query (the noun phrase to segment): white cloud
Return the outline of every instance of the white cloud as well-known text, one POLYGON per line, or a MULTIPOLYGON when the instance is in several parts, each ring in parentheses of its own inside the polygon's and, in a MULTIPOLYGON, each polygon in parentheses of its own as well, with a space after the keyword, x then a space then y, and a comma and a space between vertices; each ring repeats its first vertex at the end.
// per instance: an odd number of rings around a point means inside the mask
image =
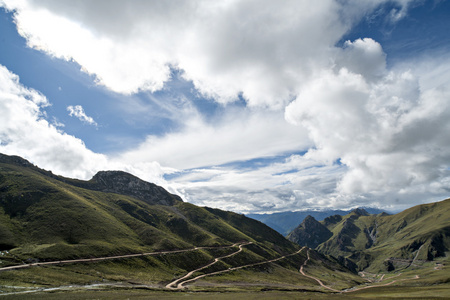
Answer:
POLYGON ((195 169, 181 174, 168 184, 171 189, 183 195, 185 199, 195 204, 221 208, 245 213, 252 212, 271 212, 307 208, 316 208, 335 207, 339 204, 325 201, 336 188, 337 178, 344 172, 341 167, 334 165, 325 166, 299 155, 291 155, 277 162, 272 162, 269 158, 267 163, 238 168, 231 166, 221 166, 210 168, 195 169))
MULTIPOLYGON (((161 181, 161 174, 168 171, 160 166, 181 169, 195 168, 169 184, 171 188, 184 193, 192 202, 238 210, 282 209, 304 205, 318 205, 334 207, 351 206, 370 201, 380 205, 414 203, 447 194, 449 181, 448 164, 450 154, 448 132, 450 116, 448 80, 450 76, 450 59, 428 58, 388 69, 382 46, 368 37, 346 42, 342 48, 335 46, 356 22, 386 1, 287 1, 282 4, 275 1, 136 1, 132 2, 114 1, 4 1, 9 9, 16 9, 15 18, 20 34, 26 38, 28 45, 54 56, 79 63, 85 71, 96 76, 100 84, 119 93, 162 90, 170 78, 172 69, 178 69, 184 78, 192 82, 199 93, 223 104, 236 101, 241 95, 248 107, 235 111, 226 106, 224 116, 210 123, 186 103, 180 111, 181 129, 159 136, 149 136, 137 149, 118 154, 113 160, 116 165, 130 170, 161 181), (308 150, 297 169, 287 172, 292 161, 249 170, 235 169, 229 167, 211 167, 234 161, 308 150), (283 109, 290 124, 286 123, 280 113, 283 109), (158 162, 143 166, 142 161, 158 162)), ((410 1, 398 0, 399 6, 388 16, 393 23, 405 18, 410 1)), ((42 101, 41 106, 48 102, 40 96, 32 96, 38 99, 26 104, 33 109, 34 120, 58 132, 39 118, 40 110, 29 103, 42 101)))
POLYGON ((335 64, 336 64, 335 69, 345 68, 354 73, 363 75, 365 79, 371 81, 379 79, 385 76, 387 72, 386 67, 386 56, 383 51, 381 45, 372 39, 368 38, 363 39, 358 39, 354 42, 350 41, 345 42, 342 50, 336 55, 335 64))
MULTIPOLYGON (((387 201, 396 199, 402 202, 419 196, 428 197, 439 194, 444 197, 446 193, 444 182, 447 182, 450 153, 450 141, 445 132, 449 125, 450 109, 448 102, 450 98, 450 91, 446 85, 430 86, 420 85, 420 81, 411 71, 395 70, 376 70, 377 74, 384 74, 384 76, 372 76, 374 68, 370 68, 370 75, 365 68, 358 69, 350 65, 348 69, 342 67, 334 71, 329 70, 307 83, 295 101, 286 107, 286 118, 292 122, 306 127, 316 147, 304 156, 329 163, 338 159, 349 168, 336 188, 338 193, 351 196, 364 195, 381 196, 387 201)), ((356 61, 368 56, 362 65, 383 59, 384 55, 380 50, 373 51, 375 42, 367 40, 354 42, 360 44, 358 52, 363 56, 357 57, 356 61)))
POLYGON ((67 111, 68 111, 70 116, 74 116, 78 118, 81 121, 87 123, 91 125, 97 126, 97 124, 92 117, 87 116, 82 106, 81 105, 77 105, 75 106, 69 106, 67 107, 67 111))
POLYGON ((20 155, 31 160, 43 168, 50 169, 59 174, 81 178, 89 178, 95 170, 107 163, 104 155, 94 153, 86 148, 82 141, 59 130, 45 119, 45 112, 41 109, 49 104, 48 100, 40 93, 32 89, 28 89, 20 84, 18 76, 8 71, 4 66, 0 66, 0 115, 0 153, 20 155))
POLYGON ((288 123, 284 120, 282 112, 272 111, 234 110, 224 110, 224 115, 213 124, 207 123, 194 111, 186 122, 186 127, 179 132, 169 133, 161 137, 149 136, 138 148, 126 152, 120 156, 120 160, 134 163, 144 160, 158 161, 162 165, 178 169, 198 168, 204 166, 218 165, 234 161, 250 159, 281 154, 288 152, 294 152, 309 146, 310 142, 304 130, 288 123))
POLYGON ((15 1, 3 0, 7 8, 16 10, 15 18, 19 31, 27 40, 29 46, 46 52, 57 57, 78 62, 86 72, 96 75, 99 83, 116 92, 133 93, 142 90, 159 91, 170 78, 170 67, 182 69, 185 78, 192 81, 201 93, 223 103, 235 101, 240 94, 253 106, 267 106, 280 108, 297 94, 298 82, 304 80, 317 69, 328 66, 335 50, 334 46, 354 23, 384 1, 374 1, 362 4, 358 1, 287 1, 282 4, 276 1, 164 1, 134 1, 130 3, 122 1, 74 1, 55 0, 37 1, 29 0, 15 1))
POLYGON ((162 179, 163 169, 155 162, 140 163, 135 165, 129 164, 125 165, 120 162, 108 159, 105 155, 95 153, 88 149, 80 139, 65 133, 56 127, 62 127, 61 124, 53 125, 46 120, 43 108, 50 105, 45 96, 35 90, 24 87, 19 81, 19 77, 11 72, 5 67, 0 65, 0 153, 22 156, 42 168, 50 170, 57 174, 75 178, 90 179, 98 170, 119 169, 131 172, 145 179, 163 185, 167 183, 162 179))

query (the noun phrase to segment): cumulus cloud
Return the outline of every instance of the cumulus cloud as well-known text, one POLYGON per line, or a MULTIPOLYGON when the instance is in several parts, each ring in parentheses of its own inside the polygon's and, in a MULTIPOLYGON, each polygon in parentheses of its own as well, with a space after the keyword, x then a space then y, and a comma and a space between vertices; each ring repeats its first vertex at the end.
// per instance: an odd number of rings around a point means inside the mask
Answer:
POLYGON ((92 117, 87 116, 82 106, 81 105, 78 105, 74 106, 69 106, 67 107, 67 111, 68 111, 70 116, 74 116, 78 118, 81 121, 91 125, 97 126, 97 124, 92 117))
POLYGON ((57 173, 80 178, 89 178, 100 167, 106 165, 106 159, 104 155, 94 153, 86 148, 82 141, 59 130, 48 122, 45 117, 44 107, 49 105, 49 101, 42 94, 35 90, 27 88, 20 84, 18 76, 10 72, 4 66, 0 66, 0 109, 1 113, 0 126, 0 152, 8 154, 20 155, 31 160, 42 167, 53 170, 57 173))
MULTIPOLYGON (((187 200, 198 205, 212 206, 245 213, 252 212, 270 212, 316 208, 337 207, 337 203, 326 201, 325 195, 329 198, 336 188, 337 179, 344 169, 336 165, 322 165, 301 155, 289 155, 282 158, 269 158, 264 162, 260 162, 250 166, 245 163, 239 168, 227 165, 214 167, 201 168, 173 175, 177 179, 170 182, 170 187, 180 193, 187 200)), ((342 206, 349 207, 348 203, 342 206)))
MULTIPOLYGON (((59 58, 76 61, 87 72, 96 76, 98 83, 113 91, 126 94, 162 90, 175 69, 204 96, 225 105, 242 98, 247 106, 240 111, 229 110, 214 124, 207 122, 196 110, 188 109, 183 112, 183 123, 179 130, 160 136, 150 136, 137 148, 118 155, 113 159, 117 163, 128 164, 133 172, 145 172, 135 168, 143 161, 158 161, 161 165, 178 169, 194 168, 171 183, 171 189, 179 191, 194 202, 237 210, 281 209, 303 205, 350 206, 370 201, 376 204, 416 201, 421 197, 434 197, 448 193, 448 163, 450 154, 448 132, 450 117, 448 79, 450 60, 440 61, 430 58, 424 63, 414 63, 388 68, 382 46, 375 40, 363 37, 337 46, 351 27, 381 4, 392 1, 287 1, 282 4, 275 1, 133 1, 133 5, 122 1, 99 1, 27 0, 15 1, 3 0, 4 6, 15 11, 14 16, 20 34, 25 37, 29 46, 59 58), (218 165, 232 161, 272 156, 295 151, 306 151, 305 155, 254 169, 244 170, 218 165), (298 168, 289 169, 293 161, 302 162, 298 168), (245 203, 233 200, 242 197, 245 203)), ((397 22, 406 17, 408 7, 413 1, 399 0, 388 16, 390 22, 397 22)), ((48 102, 36 96, 27 106, 34 107, 34 120, 50 128, 39 115, 40 107, 48 102)), ((176 172, 153 164, 156 178, 163 172, 176 172)))
POLYGON ((99 83, 116 92, 133 93, 142 90, 155 91, 161 89, 170 78, 170 68, 182 69, 185 78, 192 81, 200 93, 223 103, 234 101, 241 95, 253 106, 281 107, 293 98, 297 91, 298 82, 303 80, 317 69, 327 65, 335 50, 334 46, 356 21, 383 1, 372 1, 363 5, 357 1, 346 1, 344 6, 338 1, 327 0, 318 2, 298 1, 287 1, 283 4, 273 1, 222 1, 218 2, 204 1, 133 1, 132 5, 122 1, 74 1, 55 0, 37 1, 29 0, 15 1, 3 0, 7 8, 15 11, 15 18, 20 34, 26 37, 28 45, 57 57, 78 62, 86 72, 96 75, 99 83))
POLYGON ((42 168, 51 170, 57 174, 75 178, 90 179, 98 170, 117 169, 128 171, 145 179, 163 185, 167 185, 162 176, 165 172, 157 162, 148 162, 136 164, 127 164, 109 159, 104 155, 93 152, 86 147, 82 140, 65 133, 47 121, 44 108, 50 104, 47 98, 38 91, 24 87, 19 81, 19 77, 11 72, 5 67, 0 65, 0 152, 5 154, 22 156, 42 168))
MULTIPOLYGON (((409 70, 389 70, 378 68, 369 68, 369 75, 366 68, 356 68, 350 64, 338 64, 336 69, 326 71, 310 81, 298 96, 286 109, 286 118, 291 122, 306 127, 316 147, 308 152, 305 156, 328 163, 338 160, 347 166, 348 170, 337 184, 337 192, 347 195, 378 195, 382 192, 384 197, 407 200, 402 195, 423 195, 426 191, 431 194, 445 194, 445 185, 448 180, 449 139, 445 133, 450 112, 448 102, 450 91, 447 86, 440 85, 424 87, 420 85, 420 80, 409 70)), ((358 44, 356 61, 363 59, 364 63, 359 66, 382 60, 385 56, 373 40, 358 40, 350 45, 358 44)), ((385 63, 377 63, 376 66, 385 66, 385 63)))

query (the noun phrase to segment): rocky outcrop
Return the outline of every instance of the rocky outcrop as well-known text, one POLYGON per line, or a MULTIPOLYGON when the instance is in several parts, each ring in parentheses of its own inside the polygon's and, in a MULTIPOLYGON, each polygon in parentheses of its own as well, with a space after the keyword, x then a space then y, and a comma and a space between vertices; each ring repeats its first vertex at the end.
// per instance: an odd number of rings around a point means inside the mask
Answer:
POLYGON ((23 158, 18 156, 11 156, 0 153, 0 163, 6 163, 13 164, 26 167, 34 167, 34 165, 30 163, 30 162, 23 158))
POLYGON ((137 177, 122 171, 99 171, 90 181, 89 189, 92 189, 104 192, 108 192, 121 194, 134 197, 150 204, 173 205, 178 202, 183 202, 179 196, 169 193, 163 188, 154 184, 142 180, 137 177))
POLYGON ((340 215, 332 215, 334 216, 330 216, 324 219, 323 222, 324 226, 328 227, 328 226, 337 224, 338 223, 342 220, 342 216, 340 215))
POLYGON ((351 211, 351 215, 352 213, 358 216, 369 216, 370 214, 363 208, 357 208, 351 211))
POLYGON ((287 235, 287 239, 291 241, 300 245, 305 246, 312 248, 316 248, 320 244, 326 241, 332 236, 332 232, 330 231, 313 217, 311 216, 307 216, 300 225, 287 235))

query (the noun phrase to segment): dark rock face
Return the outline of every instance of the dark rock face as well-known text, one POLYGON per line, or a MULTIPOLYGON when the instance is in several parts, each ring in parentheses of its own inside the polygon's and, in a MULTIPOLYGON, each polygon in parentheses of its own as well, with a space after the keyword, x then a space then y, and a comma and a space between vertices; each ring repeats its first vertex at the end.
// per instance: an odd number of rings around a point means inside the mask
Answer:
POLYGON ((363 208, 356 208, 358 209, 354 209, 351 213, 353 213, 358 216, 369 216, 370 214, 363 208))
POLYGON ((91 185, 90 188, 104 192, 108 192, 121 194, 134 197, 147 202, 147 203, 165 205, 169 206, 182 201, 180 197, 169 193, 163 188, 151 183, 142 180, 128 173, 121 171, 100 171, 90 181, 91 185))
POLYGON ((328 217, 323 220, 324 226, 328 226, 330 225, 339 223, 342 219, 342 216, 340 215, 333 215, 328 217))
POLYGON ((300 225, 296 228, 289 234, 288 233, 287 239, 300 245, 305 246, 312 248, 316 248, 320 244, 326 241, 332 236, 332 232, 330 231, 313 217, 311 216, 307 216, 300 225))
POLYGON ((0 153, 0 163, 9 163, 22 166, 29 167, 33 167, 35 166, 28 161, 18 156, 10 156, 0 153))

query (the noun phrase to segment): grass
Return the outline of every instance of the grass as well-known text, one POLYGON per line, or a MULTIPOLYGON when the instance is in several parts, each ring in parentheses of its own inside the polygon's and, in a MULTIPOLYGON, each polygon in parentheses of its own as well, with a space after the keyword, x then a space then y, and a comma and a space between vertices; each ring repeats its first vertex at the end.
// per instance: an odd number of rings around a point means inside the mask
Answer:
MULTIPOLYGON (((73 186, 72 181, 42 172, 35 168, 12 164, 0 163, 0 230, 5 242, 12 246, 7 256, 2 258, 2 266, 31 262, 95 257, 178 249, 188 249, 197 246, 213 246, 230 245, 239 241, 252 241, 251 245, 245 246, 243 251, 199 272, 200 274, 275 258, 294 252, 299 248, 262 223, 238 214, 215 209, 203 208, 187 203, 179 202, 172 206, 154 205, 129 196, 86 189, 79 186, 90 186, 77 180, 73 186)), ((98 282, 125 282, 162 287, 167 283, 211 262, 216 258, 238 251, 237 247, 199 250, 181 253, 89 263, 43 266, 0 273, 0 284, 9 286, 50 287, 91 284, 98 282)), ((276 264, 263 265, 245 270, 244 282, 272 281, 280 285, 290 280, 293 274, 298 275, 299 262, 292 257, 276 264), (275 275, 270 270, 276 270, 275 275)))
POLYGON ((71 300, 86 299, 181 299, 215 299, 222 300, 253 299, 257 300, 262 299, 449 299, 450 285, 443 286, 433 286, 426 290, 416 287, 387 287, 376 289, 368 289, 349 294, 335 294, 315 292, 300 289, 294 290, 272 290, 250 289, 247 291, 214 291, 204 292, 200 291, 196 292, 181 292, 157 291, 150 288, 145 289, 113 288, 108 288, 102 289, 100 286, 93 290, 91 289, 75 288, 71 290, 48 292, 40 292, 28 294, 6 295, 2 296, 2 299, 12 300, 59 299, 71 300))
MULTIPOLYGON (((128 196, 89 189, 90 183, 59 177, 29 165, 9 163, 0 154, 0 236, 1 266, 33 262, 96 257, 179 249, 190 249, 196 246, 225 246, 240 241, 254 242, 244 247, 243 251, 193 275, 260 262, 296 252, 299 248, 265 225, 239 214, 178 202, 172 206, 156 205, 128 196)), ((330 293, 318 285, 316 281, 301 275, 297 270, 306 259, 306 251, 273 263, 268 263, 203 278, 189 284, 189 289, 196 292, 167 292, 161 290, 167 283, 209 263, 214 259, 238 251, 236 247, 197 250, 181 253, 121 259, 98 262, 44 266, 0 272, 0 288, 3 292, 52 287, 52 291, 12 295, 0 295, 5 299, 49 299, 56 298, 75 299, 96 298, 101 299, 139 297, 184 297, 229 299, 241 298, 321 298, 325 296, 338 299, 350 296, 330 293)), ((363 227, 378 222, 380 242, 369 251, 381 259, 404 252, 409 255, 407 246, 445 227, 448 223, 449 201, 412 210, 396 217, 361 217, 352 219, 354 232, 348 231, 354 250, 365 246, 363 227), (397 240, 404 234, 403 242, 392 240, 391 235, 397 240), (388 228, 398 229, 395 233, 388 228), (431 225, 422 226, 425 221, 431 225)), ((399 291, 412 291, 411 295, 421 295, 423 286, 443 295, 448 289, 450 275, 447 270, 448 260, 440 257, 443 268, 435 271, 433 263, 426 263, 418 269, 407 269, 400 278, 410 278, 420 272, 421 279, 411 281, 399 281, 396 286, 382 287, 354 292, 350 295, 366 299, 388 290, 387 297, 397 297, 399 291)), ((311 258, 306 268, 307 273, 320 278, 326 284, 340 290, 361 283, 361 279, 333 261, 311 251, 311 258)), ((335 234, 345 226, 339 222, 334 228, 335 234)))
POLYGON ((337 257, 342 257, 350 260, 358 266, 359 270, 365 269, 370 272, 384 272, 393 268, 400 270, 411 267, 409 263, 399 261, 416 259, 421 260, 433 260, 440 257, 445 256, 445 252, 450 250, 450 205, 450 199, 439 202, 416 206, 395 215, 381 215, 359 216, 352 214, 345 216, 337 223, 329 224, 328 229, 333 232, 333 236, 328 240, 317 247, 320 252, 337 257), (368 232, 373 232, 376 238, 374 242, 368 232), (392 263, 385 262, 392 257, 392 263))

